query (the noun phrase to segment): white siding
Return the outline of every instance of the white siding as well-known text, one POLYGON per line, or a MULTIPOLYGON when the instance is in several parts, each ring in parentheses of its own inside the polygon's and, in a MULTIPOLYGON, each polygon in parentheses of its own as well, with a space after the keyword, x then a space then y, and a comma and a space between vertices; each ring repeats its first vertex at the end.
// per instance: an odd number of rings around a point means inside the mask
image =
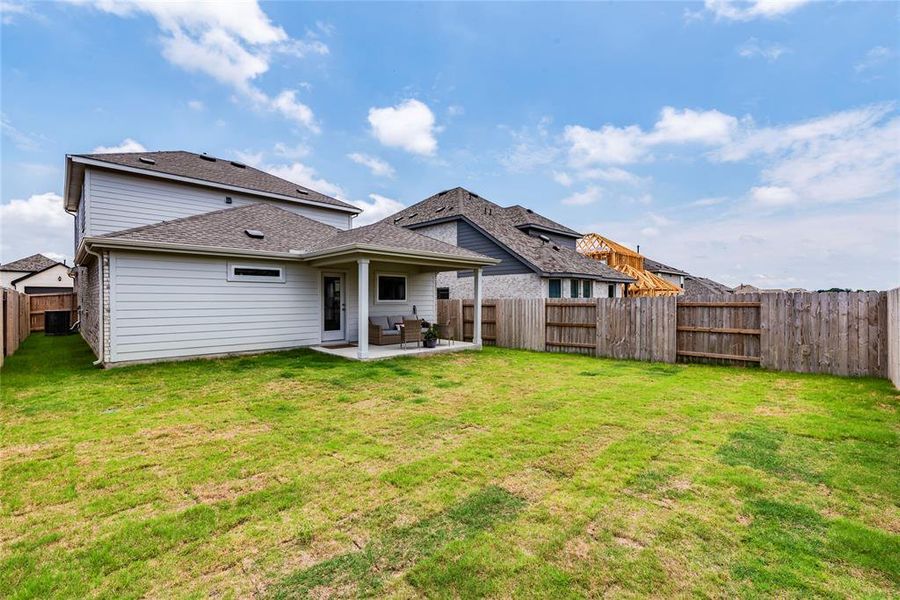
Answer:
MULTIPOLYGON (((13 287, 20 292, 24 292, 26 286, 32 287, 45 287, 74 288, 73 280, 68 275, 69 268, 61 263, 49 269, 35 273, 26 279, 17 282, 13 287)), ((23 272, 19 277, 25 276, 23 272)), ((67 290, 61 289, 60 293, 67 290)))
POLYGON ((350 228, 350 218, 348 213, 289 202, 241 195, 224 190, 219 190, 92 169, 87 169, 86 174, 86 234, 91 235, 101 235, 121 230, 253 203, 267 202, 293 212, 342 229, 350 228), (232 204, 225 204, 225 196, 232 197, 232 204))
POLYGON ((223 258, 114 252, 111 261, 111 362, 146 360, 238 352, 261 351, 317 344, 321 338, 320 272, 292 262, 276 262, 286 268, 286 283, 227 282, 226 278, 227 260, 223 258))

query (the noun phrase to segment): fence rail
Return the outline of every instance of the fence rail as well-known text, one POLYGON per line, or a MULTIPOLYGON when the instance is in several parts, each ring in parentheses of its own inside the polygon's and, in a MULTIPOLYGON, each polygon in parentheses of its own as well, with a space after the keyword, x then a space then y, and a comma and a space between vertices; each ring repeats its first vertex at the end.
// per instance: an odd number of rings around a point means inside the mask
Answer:
MULTIPOLYGON (((594 300, 552 299, 489 299, 482 304, 482 329, 485 342, 503 347, 556 352, 578 353, 604 357, 671 362, 696 362, 738 365, 756 365, 776 370, 859 376, 890 377, 900 388, 900 288, 887 292, 770 293, 735 296, 707 295, 680 301, 675 297, 598 299, 594 300)), ((438 300, 438 320, 444 322, 453 315, 462 326, 457 335, 471 340, 474 314, 473 301, 438 300)))
POLYGON ((44 331, 44 316, 47 311, 66 311, 70 312, 70 323, 74 323, 77 318, 77 307, 76 296, 74 292, 68 292, 64 293, 40 294, 32 294, 28 295, 30 306, 30 332, 44 331))

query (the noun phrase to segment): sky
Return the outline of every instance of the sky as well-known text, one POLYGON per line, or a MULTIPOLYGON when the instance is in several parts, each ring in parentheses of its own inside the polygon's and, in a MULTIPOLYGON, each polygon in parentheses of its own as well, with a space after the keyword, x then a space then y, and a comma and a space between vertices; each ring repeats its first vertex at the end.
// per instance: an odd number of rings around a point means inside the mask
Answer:
POLYGON ((0 154, 0 259, 5 262, 38 252, 71 259, 73 225, 62 204, 65 153, 185 149, 243 161, 363 208, 358 224, 370 223, 446 188, 462 186, 501 205, 521 204, 579 231, 600 233, 664 263, 725 283, 775 287, 888 289, 900 282, 900 3, 755 1, 561 3, 313 3, 273 2, 191 3, 107 0, 28 3, 0 0, 0 106, 3 115, 0 154))

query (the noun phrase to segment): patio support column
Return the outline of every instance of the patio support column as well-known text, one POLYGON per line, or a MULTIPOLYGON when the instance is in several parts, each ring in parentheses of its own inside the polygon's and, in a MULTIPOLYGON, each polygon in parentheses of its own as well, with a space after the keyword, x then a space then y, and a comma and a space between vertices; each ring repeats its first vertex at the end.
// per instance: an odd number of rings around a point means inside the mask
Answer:
POLYGON ((358 289, 358 357, 360 360, 367 358, 369 353, 368 342, 369 276, 369 259, 362 258, 358 260, 358 281, 357 285, 358 289))
POLYGON ((482 268, 479 267, 474 270, 474 312, 473 335, 473 343, 480 347, 482 344, 482 297, 483 293, 482 274, 482 268))

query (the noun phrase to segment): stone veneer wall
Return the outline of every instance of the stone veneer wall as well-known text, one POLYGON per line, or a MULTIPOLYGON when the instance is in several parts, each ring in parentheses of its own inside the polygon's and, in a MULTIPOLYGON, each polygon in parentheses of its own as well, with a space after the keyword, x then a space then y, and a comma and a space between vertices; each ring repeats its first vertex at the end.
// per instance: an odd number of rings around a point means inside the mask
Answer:
POLYGON ((452 245, 457 247, 457 225, 456 221, 447 222, 415 229, 415 232, 432 238, 452 245))
POLYGON ((100 283, 99 278, 99 261, 94 260, 90 265, 78 267, 76 279, 76 287, 79 305, 79 312, 78 316, 80 323, 79 330, 81 335, 96 355, 99 356, 99 317, 100 313, 99 298, 100 283))

